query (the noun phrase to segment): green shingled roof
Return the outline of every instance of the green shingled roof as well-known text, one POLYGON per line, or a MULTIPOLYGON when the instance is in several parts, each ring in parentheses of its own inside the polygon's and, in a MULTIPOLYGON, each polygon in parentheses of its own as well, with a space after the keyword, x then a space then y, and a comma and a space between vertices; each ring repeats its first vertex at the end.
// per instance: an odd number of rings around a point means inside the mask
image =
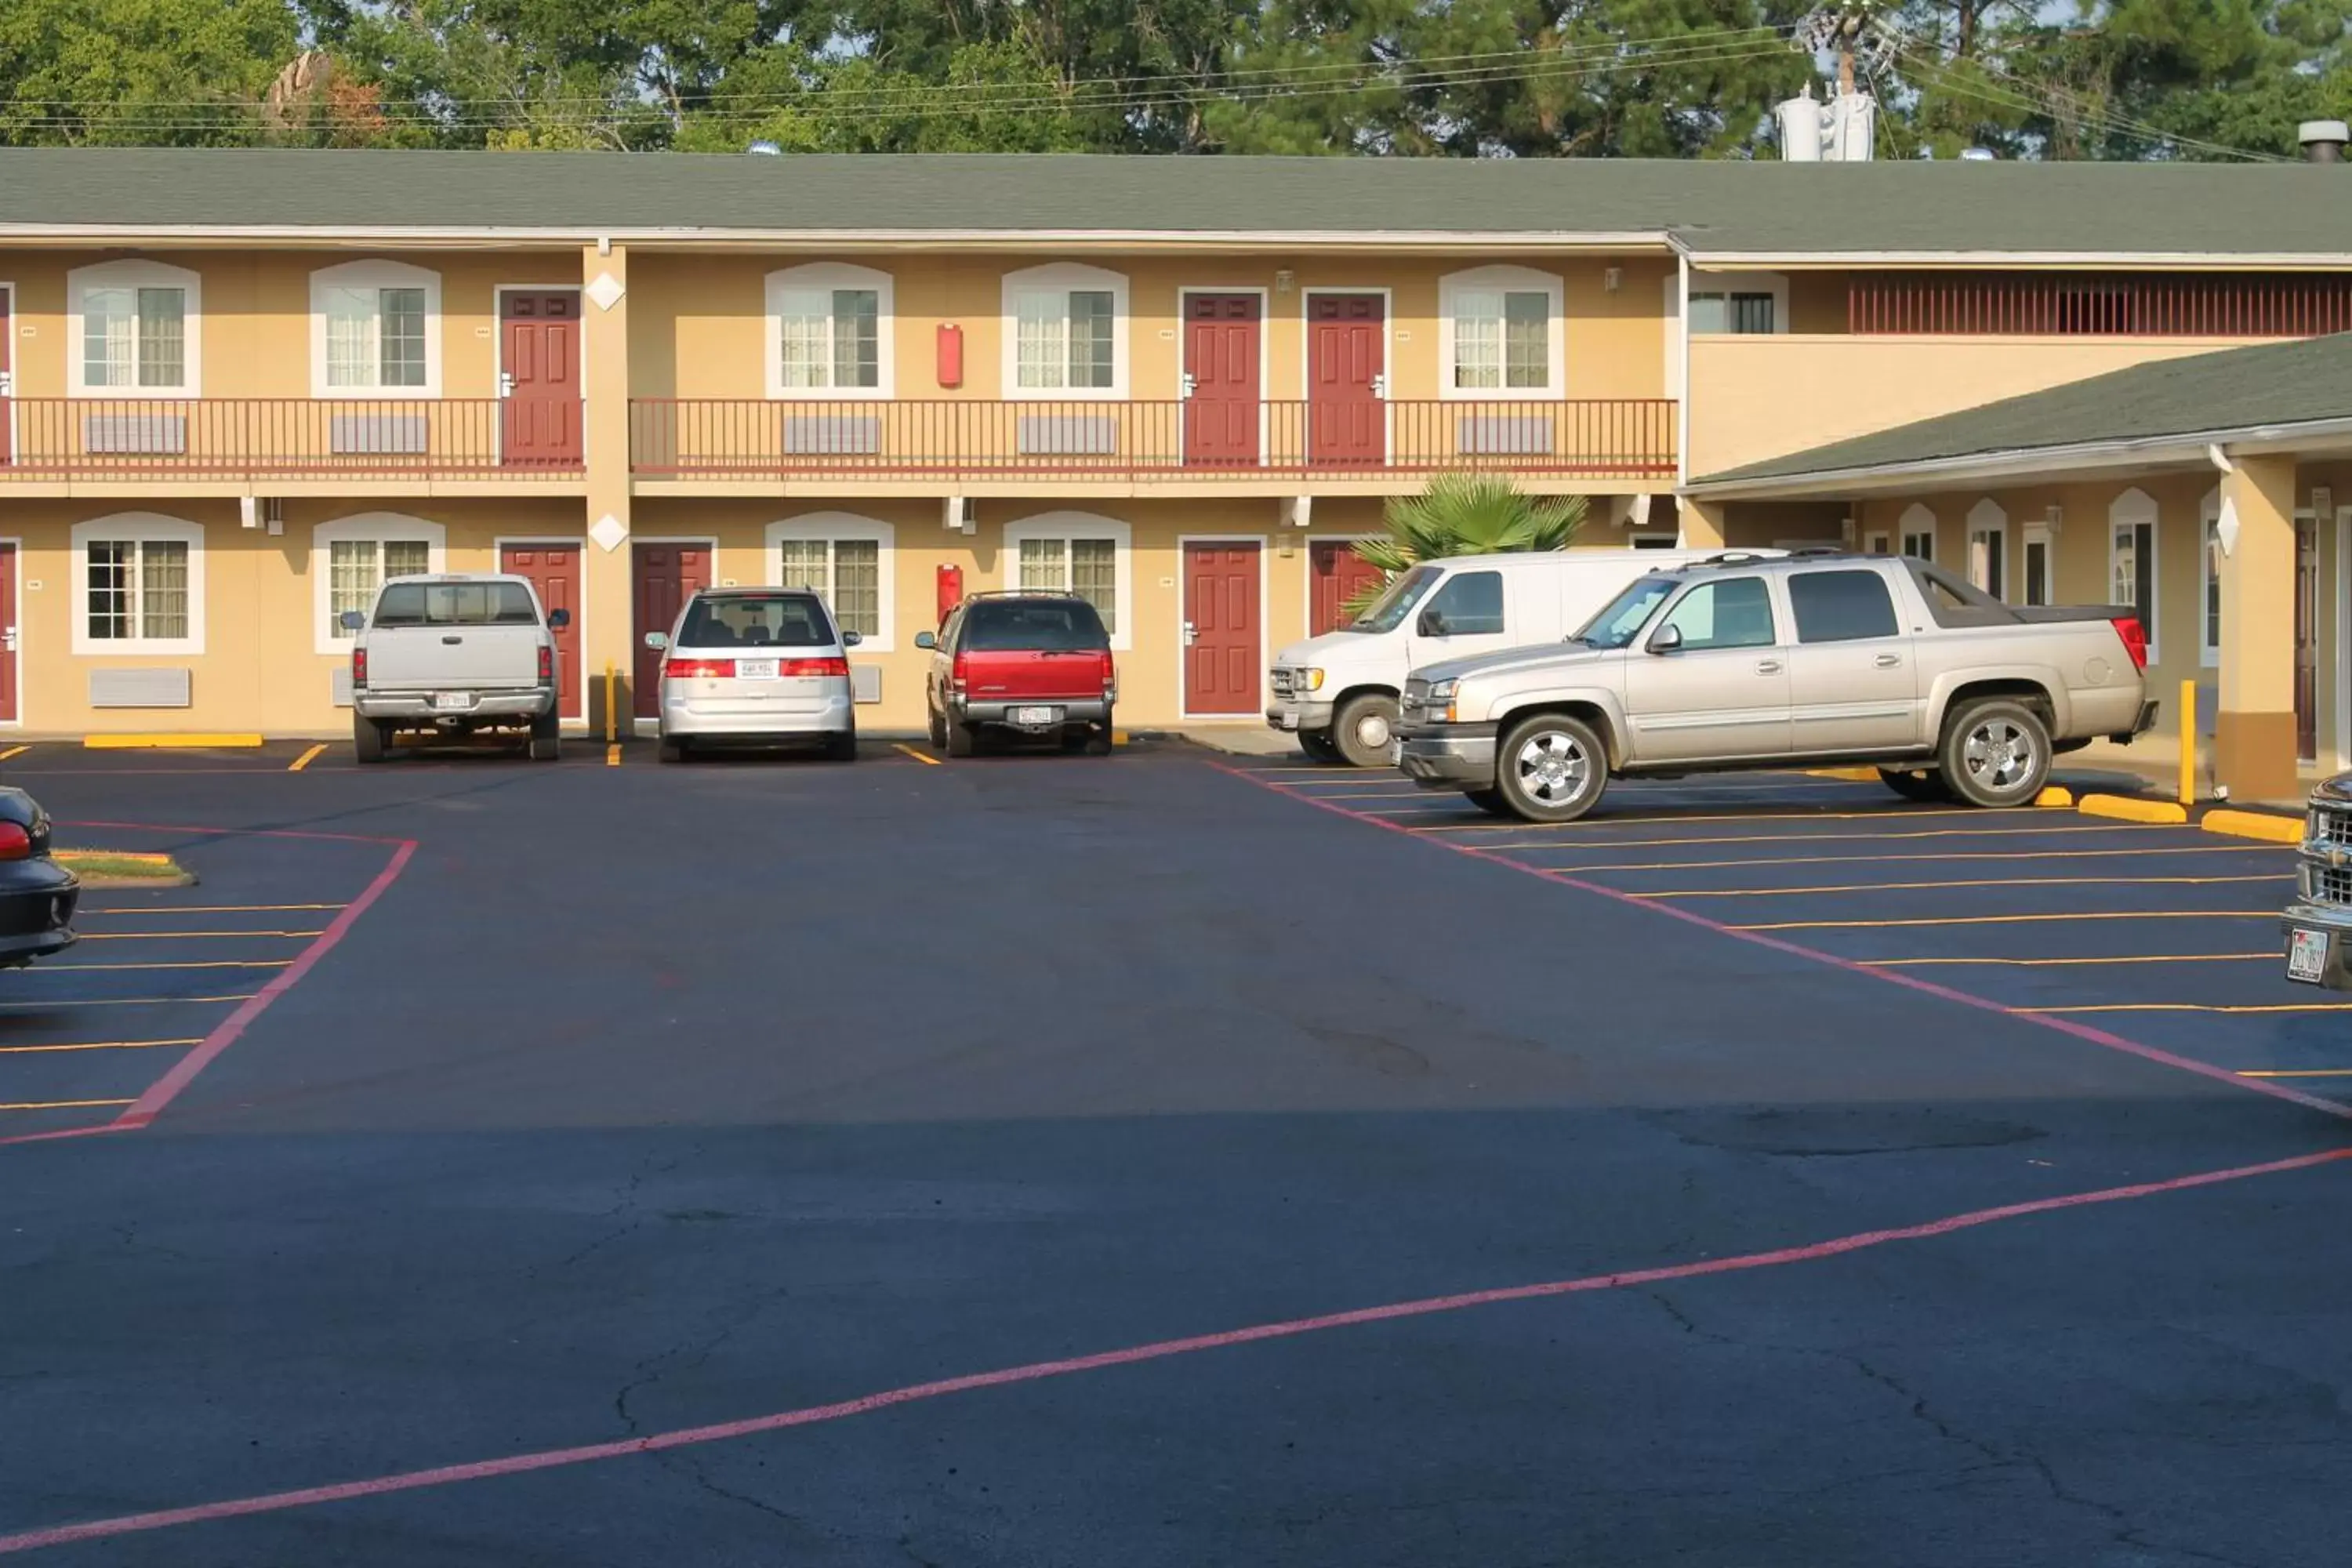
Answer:
POLYGON ((1695 487, 1846 474, 1861 470, 2104 444, 2155 441, 2352 417, 2352 332, 2303 341, 2236 349, 2147 363, 1696 479, 1695 487))
POLYGON ((1006 234, 1098 231, 1177 237, 1213 233, 1492 235, 1498 237, 1669 233, 1698 254, 1956 253, 2352 258, 2352 169, 2305 165, 1888 163, 1856 164, 1645 161, 957 155, 785 156, 270 150, 22 149, 0 151, 0 234, 84 226, 157 232, 185 226, 378 232, 493 229, 528 235, 877 232, 1006 234))

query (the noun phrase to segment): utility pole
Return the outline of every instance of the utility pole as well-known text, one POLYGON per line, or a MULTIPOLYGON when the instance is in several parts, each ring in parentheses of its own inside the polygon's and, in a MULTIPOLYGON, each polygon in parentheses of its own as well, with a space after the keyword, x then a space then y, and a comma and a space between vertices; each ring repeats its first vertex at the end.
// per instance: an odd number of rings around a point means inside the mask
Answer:
POLYGON ((1838 66, 1838 90, 1842 98, 1851 96, 1856 91, 1855 70, 1856 47, 1869 20, 1870 0, 1848 0, 1837 15, 1835 33, 1838 66))

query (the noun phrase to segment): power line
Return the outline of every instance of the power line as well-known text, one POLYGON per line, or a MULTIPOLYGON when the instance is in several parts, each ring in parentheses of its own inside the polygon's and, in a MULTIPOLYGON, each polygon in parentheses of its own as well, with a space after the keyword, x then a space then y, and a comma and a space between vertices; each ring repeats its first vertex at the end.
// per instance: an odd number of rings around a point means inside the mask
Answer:
POLYGON ((1972 67, 2015 85, 2008 89, 1990 82, 1972 82, 1958 65, 1923 52, 1906 40, 1897 47, 1897 58, 1929 76, 1942 90, 1996 107, 2051 115, 2070 114, 2090 126, 2148 144, 2168 144, 2250 162, 2290 163, 2277 154, 2196 139, 2090 104, 2064 89, 2027 80, 1988 60, 1973 59, 1972 67))

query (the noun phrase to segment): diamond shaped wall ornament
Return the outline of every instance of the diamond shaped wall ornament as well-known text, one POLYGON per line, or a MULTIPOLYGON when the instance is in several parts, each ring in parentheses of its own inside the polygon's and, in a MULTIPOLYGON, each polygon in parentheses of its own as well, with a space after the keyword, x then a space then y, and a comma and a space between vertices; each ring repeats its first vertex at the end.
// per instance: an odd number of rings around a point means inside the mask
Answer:
POLYGON ((588 531, 591 538, 606 552, 614 552, 627 537, 628 530, 615 516, 608 512, 599 519, 588 531))
POLYGON ((609 311, 625 293, 625 286, 615 279, 608 270, 601 273, 586 287, 585 293, 601 310, 609 311))

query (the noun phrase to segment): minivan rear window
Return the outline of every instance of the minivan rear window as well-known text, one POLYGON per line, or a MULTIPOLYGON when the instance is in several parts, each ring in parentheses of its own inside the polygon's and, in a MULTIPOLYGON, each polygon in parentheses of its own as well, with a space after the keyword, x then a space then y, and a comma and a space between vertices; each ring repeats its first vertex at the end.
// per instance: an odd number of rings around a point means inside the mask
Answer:
POLYGON ((1010 651, 1029 650, 1079 651, 1108 648, 1108 637, 1095 608, 1083 599, 1028 600, 977 601, 968 607, 960 647, 973 651, 1010 651))
POLYGON ((829 647, 835 636, 821 602, 811 595, 732 595, 697 597, 690 605, 679 633, 678 647, 690 649, 744 647, 829 647))
POLYGON ((388 584, 380 596, 372 623, 374 627, 436 626, 537 625, 539 617, 528 587, 518 582, 470 582, 439 583, 411 582, 388 584))

